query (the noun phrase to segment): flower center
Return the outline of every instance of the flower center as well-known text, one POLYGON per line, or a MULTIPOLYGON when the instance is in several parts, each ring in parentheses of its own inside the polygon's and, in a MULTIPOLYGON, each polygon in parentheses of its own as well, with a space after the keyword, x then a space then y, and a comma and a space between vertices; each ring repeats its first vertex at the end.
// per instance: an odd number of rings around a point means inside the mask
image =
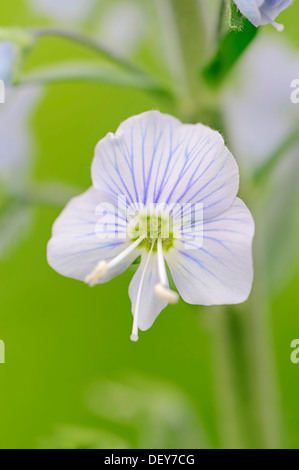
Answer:
POLYGON ((174 239, 175 237, 173 227, 172 218, 166 215, 165 216, 154 214, 149 215, 147 214, 141 213, 136 215, 129 221, 128 228, 128 236, 134 241, 141 237, 143 239, 139 246, 140 248, 144 248, 148 251, 157 252, 157 240, 161 238, 163 251, 168 251, 173 245, 174 239))

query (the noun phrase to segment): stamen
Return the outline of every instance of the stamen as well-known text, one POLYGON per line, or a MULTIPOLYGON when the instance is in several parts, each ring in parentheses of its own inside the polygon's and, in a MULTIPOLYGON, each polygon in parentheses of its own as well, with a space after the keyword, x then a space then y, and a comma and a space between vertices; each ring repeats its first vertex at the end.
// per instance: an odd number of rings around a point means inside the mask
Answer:
POLYGON ((173 304, 177 303, 179 299, 179 295, 174 291, 164 286, 160 283, 155 285, 155 294, 160 298, 166 301, 171 304, 173 304))
POLYGON ((162 299, 167 301, 169 303, 174 304, 178 302, 180 296, 176 292, 169 289, 168 285, 168 281, 165 263, 164 259, 163 250, 162 240, 160 237, 157 241, 157 250, 158 266, 158 270, 160 281, 155 287, 155 294, 162 299))
POLYGON ((284 29, 284 25, 280 24, 273 20, 267 15, 264 12, 264 16, 269 22, 270 23, 275 27, 278 32, 282 32, 284 29))
POLYGON ((98 264, 94 270, 88 275, 87 275, 85 279, 85 283, 89 284, 90 287, 93 287, 98 281, 104 277, 108 270, 108 263, 103 260, 98 263, 98 264))
POLYGON ((132 329, 132 333, 130 337, 131 340, 135 342, 138 341, 138 323, 139 311, 141 295, 145 277, 146 271, 147 270, 152 253, 154 245, 154 242, 153 242, 150 250, 143 270, 138 289, 135 307, 133 325, 132 329))
POLYGON ((274 21, 272 21, 272 25, 275 27, 278 32, 283 32, 284 30, 284 25, 282 24, 280 24, 274 21))
POLYGON ((92 287, 99 281, 104 277, 108 270, 114 267, 123 260, 129 256, 142 241, 145 237, 141 237, 136 240, 117 256, 107 263, 106 261, 102 260, 98 263, 94 270, 88 275, 86 277, 84 281, 92 287))

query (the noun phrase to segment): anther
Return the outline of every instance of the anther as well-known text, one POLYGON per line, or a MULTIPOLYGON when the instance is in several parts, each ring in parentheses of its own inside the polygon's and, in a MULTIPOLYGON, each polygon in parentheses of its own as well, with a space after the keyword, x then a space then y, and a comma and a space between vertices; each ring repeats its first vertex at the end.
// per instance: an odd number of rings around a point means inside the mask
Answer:
POLYGON ((178 293, 172 290, 165 286, 161 283, 157 283, 155 287, 155 294, 160 298, 166 301, 171 304, 174 304, 178 302, 179 301, 179 297, 178 293))
POLYGON ((108 270, 108 262, 101 260, 96 267, 90 274, 86 276, 85 281, 90 287, 92 287, 99 281, 104 277, 108 270))

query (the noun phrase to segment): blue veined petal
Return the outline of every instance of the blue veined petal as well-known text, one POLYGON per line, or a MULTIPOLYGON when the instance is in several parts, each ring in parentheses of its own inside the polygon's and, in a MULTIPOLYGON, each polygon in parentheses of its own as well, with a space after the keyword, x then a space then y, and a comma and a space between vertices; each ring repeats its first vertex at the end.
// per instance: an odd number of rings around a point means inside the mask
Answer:
POLYGON ((157 111, 151 111, 130 118, 120 125, 115 135, 110 133, 98 143, 92 168, 92 176, 95 187, 108 192, 114 196, 116 204, 117 197, 121 194, 126 196, 129 204, 139 202, 144 204, 151 203, 202 203, 204 207, 205 217, 210 218, 227 209, 232 203, 238 191, 239 181, 238 167, 233 157, 225 146, 220 134, 201 124, 191 125, 182 123, 171 116, 162 114, 157 111))
MULTIPOLYGON (((143 331, 144 331, 150 328, 161 311, 167 306, 167 302, 161 299, 155 295, 155 287, 160 281, 158 273, 158 266, 157 255, 153 253, 149 261, 145 274, 143 285, 141 292, 141 297, 138 321, 138 328, 143 331)), ((146 264, 148 253, 145 252, 142 256, 140 265, 133 277, 129 287, 129 294, 132 304, 132 312, 134 316, 136 304, 137 294, 140 284, 142 275, 146 264)))
MULTIPOLYGON (((126 235, 126 220, 120 216, 115 217, 113 206, 106 203, 101 194, 95 188, 91 188, 83 194, 72 199, 54 223, 52 237, 48 245, 47 255, 50 266, 62 275, 80 280, 85 280, 86 276, 92 272, 100 260, 108 261, 115 257, 129 245, 126 235)), ((137 256, 133 253, 115 267, 110 269, 104 278, 100 282, 105 282, 126 270, 137 256)))
POLYGON ((254 222, 250 212, 241 199, 237 198, 232 206, 224 213, 213 219, 203 221, 203 242, 202 247, 198 249, 198 244, 190 241, 190 232, 189 227, 184 235, 188 235, 187 241, 180 240, 176 242, 175 247, 164 255, 170 269, 173 279, 180 294, 185 301, 191 304, 208 305, 231 304, 241 303, 248 298, 252 286, 253 274, 252 255, 251 248, 254 231, 254 222))
POLYGON ((262 19, 262 23, 260 24, 265 24, 272 23, 280 32, 284 29, 283 25, 278 24, 274 21, 277 16, 285 9, 290 6, 293 1, 294 0, 265 0, 263 4, 262 4, 260 8, 262 19))
POLYGON ((138 203, 154 202, 154 189, 161 174, 158 170, 164 167, 171 152, 172 136, 181 123, 173 117, 161 114, 156 111, 149 111, 128 119, 121 124, 115 134, 110 133, 97 144, 92 169, 93 184, 98 188, 110 192, 116 196, 121 194, 126 196, 129 203, 138 203))
POLYGON ((280 31, 283 30, 283 26, 278 24, 274 21, 277 16, 285 9, 290 6, 293 0, 234 0, 235 4, 237 5, 241 12, 253 25, 257 27, 263 25, 271 23, 280 31))
POLYGON ((234 0, 235 3, 241 12, 253 25, 257 27, 261 25, 262 18, 261 13, 259 9, 260 6, 263 2, 263 0, 234 0))
POLYGON ((147 33, 149 20, 147 13, 143 5, 141 5, 136 2, 123 0, 120 2, 112 2, 101 15, 99 28, 101 41, 106 45, 124 56, 133 55, 131 54, 140 48, 147 33))

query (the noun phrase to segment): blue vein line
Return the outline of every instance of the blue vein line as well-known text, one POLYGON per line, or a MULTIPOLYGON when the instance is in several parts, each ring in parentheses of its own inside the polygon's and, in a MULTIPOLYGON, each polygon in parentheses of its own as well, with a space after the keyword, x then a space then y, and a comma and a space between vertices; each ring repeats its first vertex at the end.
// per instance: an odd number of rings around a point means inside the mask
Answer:
MULTIPOLYGON (((198 155, 203 151, 207 144, 206 142, 196 154, 192 161, 189 165, 187 169, 186 170, 186 165, 188 162, 190 157, 190 153, 188 156, 185 152, 186 161, 177 179, 176 183, 175 183, 171 192, 168 197, 167 202, 168 203, 174 192, 178 184, 183 177, 186 173, 188 169, 192 166, 193 162, 197 159, 198 155)), ((211 148, 209 148, 204 154, 201 159, 195 171, 194 172, 198 170, 199 169, 208 153, 210 152, 211 148)), ((181 196, 179 200, 181 200, 181 196)))
POLYGON ((150 169, 149 170, 149 174, 146 187, 146 202, 148 198, 148 193, 150 185, 151 176, 155 158, 158 147, 163 134, 163 131, 161 130, 160 134, 157 140, 156 139, 156 125, 155 128, 155 135, 154 142, 153 153, 151 161, 150 169))

